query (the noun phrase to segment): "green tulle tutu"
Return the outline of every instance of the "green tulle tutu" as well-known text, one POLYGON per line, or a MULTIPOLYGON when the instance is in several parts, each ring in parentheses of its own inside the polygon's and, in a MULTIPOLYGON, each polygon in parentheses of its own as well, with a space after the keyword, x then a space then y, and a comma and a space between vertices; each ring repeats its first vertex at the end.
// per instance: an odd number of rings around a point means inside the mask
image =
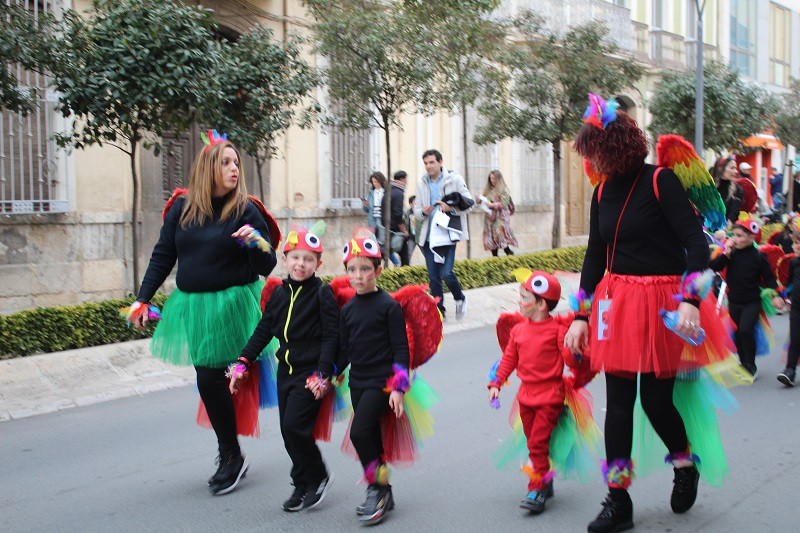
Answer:
MULTIPOLYGON (((736 400, 719 382, 716 378, 705 369, 701 369, 679 376, 676 380, 673 395, 673 401, 683 420, 692 452, 700 458, 698 469, 704 481, 714 486, 722 486, 729 472, 729 468, 724 451, 718 422, 717 409, 730 414, 738 407, 736 400)), ((634 413, 634 438, 632 454, 637 476, 643 476, 659 468, 670 467, 663 461, 668 450, 656 433, 645 414, 637 397, 634 413)))
POLYGON ((156 328, 151 344, 151 351, 155 357, 172 364, 224 368, 239 356, 261 318, 259 300, 263 282, 259 280, 248 285, 236 286, 217 292, 190 293, 175 289, 166 302, 162 312, 163 318, 156 328))

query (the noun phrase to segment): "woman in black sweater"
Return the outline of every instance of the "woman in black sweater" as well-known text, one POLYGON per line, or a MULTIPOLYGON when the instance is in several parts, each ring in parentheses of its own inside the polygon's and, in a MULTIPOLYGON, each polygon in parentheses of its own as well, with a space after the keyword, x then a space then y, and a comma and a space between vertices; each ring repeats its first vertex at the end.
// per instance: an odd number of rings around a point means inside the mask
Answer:
POLYGON ((715 182, 718 191, 722 198, 726 208, 726 218, 731 222, 736 222, 743 202, 744 194, 743 189, 737 184, 736 180, 739 176, 735 159, 733 155, 725 157, 719 157, 709 171, 715 182))
MULTIPOLYGON (((276 257, 269 237, 276 234, 276 227, 269 227, 265 216, 248 197, 238 152, 225 138, 209 132, 209 144, 197 155, 191 170, 188 190, 165 209, 163 227, 154 249, 137 298, 142 304, 149 301, 177 263, 176 286, 163 310, 163 319, 156 328, 150 348, 156 357, 173 364, 192 364, 196 369, 198 390, 218 440, 219 469, 208 481, 212 494, 224 494, 234 489, 248 467, 247 459, 242 455, 237 438, 237 421, 240 434, 249 434, 241 429, 249 426, 251 435, 257 426, 258 397, 239 413, 247 411, 249 420, 238 420, 225 373, 226 368, 245 345, 260 318, 259 298, 262 284, 258 276, 266 276, 276 265, 276 257)), ((145 315, 133 320, 135 327, 143 328, 148 320, 145 315)))
POLYGON ((604 102, 593 94, 594 103, 587 113, 587 119, 575 142, 575 148, 604 180, 594 191, 591 207, 589 240, 579 287, 588 295, 594 295, 590 314, 578 315, 566 336, 565 343, 574 352, 581 352, 590 345, 592 371, 605 372, 607 393, 605 436, 607 467, 603 470, 610 491, 601 512, 588 528, 590 532, 621 531, 632 527, 632 503, 627 490, 634 472, 631 457, 634 405, 639 377, 642 408, 669 451, 668 459, 676 469, 671 504, 676 513, 686 512, 695 502, 699 474, 690 450, 684 423, 673 402, 673 389, 681 361, 684 342, 665 327, 658 314, 660 309, 677 310, 680 316, 678 331, 685 336, 696 336, 700 324, 699 299, 682 286, 681 275, 705 270, 708 262, 708 248, 693 208, 677 176, 671 170, 644 164, 648 149, 647 140, 632 118, 622 111, 615 113, 616 101, 604 102), (671 296, 685 293, 683 301, 678 303, 671 296))

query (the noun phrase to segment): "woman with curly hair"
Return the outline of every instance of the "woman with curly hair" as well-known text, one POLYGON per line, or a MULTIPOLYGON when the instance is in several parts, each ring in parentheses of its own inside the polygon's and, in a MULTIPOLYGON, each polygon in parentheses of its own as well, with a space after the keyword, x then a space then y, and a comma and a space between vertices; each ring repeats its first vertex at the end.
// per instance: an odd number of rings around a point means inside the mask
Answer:
POLYGON ((565 338, 565 345, 576 354, 590 346, 592 370, 605 373, 607 400, 605 427, 606 463, 604 473, 609 492, 602 510, 588 528, 589 532, 604 533, 633 528, 633 506, 628 490, 633 474, 632 450, 634 406, 638 391, 644 411, 669 452, 667 459, 674 466, 675 478, 671 499, 672 510, 677 513, 687 512, 695 502, 699 477, 683 420, 673 401, 673 390, 681 359, 684 341, 666 328, 658 313, 660 309, 677 309, 680 318, 677 332, 688 337, 697 335, 700 324, 699 300, 682 288, 681 274, 703 271, 708 265, 708 248, 700 225, 681 182, 671 170, 644 163, 649 149, 645 135, 630 116, 618 109, 614 99, 606 102, 596 95, 591 95, 592 103, 573 146, 586 160, 587 172, 602 182, 595 189, 591 203, 589 240, 581 275, 580 288, 586 295, 594 295, 590 312, 578 313, 565 338), (674 302, 673 295, 686 293, 681 303, 674 302))
POLYGON ((477 203, 485 205, 489 210, 484 217, 483 242, 484 249, 491 251, 493 256, 498 256, 498 250, 503 249, 507 255, 513 255, 511 246, 517 247, 518 243, 511 227, 511 219, 513 202, 509 191, 499 170, 492 170, 488 176, 486 185, 481 195, 476 196, 477 203))

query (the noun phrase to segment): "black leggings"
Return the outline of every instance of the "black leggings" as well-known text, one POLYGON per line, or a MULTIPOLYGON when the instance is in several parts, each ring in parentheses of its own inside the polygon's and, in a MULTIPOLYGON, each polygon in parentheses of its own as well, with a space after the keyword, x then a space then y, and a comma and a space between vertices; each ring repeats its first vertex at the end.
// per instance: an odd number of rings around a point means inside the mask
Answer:
MULTIPOLYGON (((676 378, 657 379, 654 373, 640 374, 640 394, 642 407, 657 433, 666 446, 670 453, 678 453, 687 451, 688 441, 683 421, 673 402, 673 390, 676 378)), ((633 411, 637 393, 637 382, 635 378, 628 378, 606 373, 607 409, 605 424, 605 439, 607 459, 609 463, 616 459, 629 459, 631 455, 633 432, 633 411)))
POLYGON ((236 427, 236 418, 233 399, 228 388, 228 381, 225 375, 225 369, 217 369, 205 367, 195 367, 197 375, 197 384, 199 392, 218 440, 219 452, 221 456, 228 454, 236 455, 240 453, 236 427))
POLYGON ((285 447, 292 461, 291 477, 296 487, 316 487, 328 474, 312 433, 321 408, 321 401, 316 401, 310 390, 305 388, 306 379, 314 370, 303 372, 296 371, 293 375, 278 373, 278 400, 280 427, 285 447))
POLYGON ((760 301, 743 304, 733 303, 729 303, 729 313, 733 322, 737 325, 737 330, 734 335, 734 339, 741 364, 749 370, 755 370, 756 342, 754 330, 758 321, 761 309, 761 305, 760 301))
POLYGON ((352 424, 350 430, 350 438, 358 454, 360 462, 365 470, 374 461, 384 462, 382 457, 384 452, 380 424, 381 417, 389 408, 388 401, 389 395, 381 389, 351 389, 351 396, 354 412, 352 424))
POLYGON ((789 324, 790 334, 790 339, 787 358, 787 368, 796 368, 800 355, 800 307, 793 306, 790 313, 790 320, 789 324))

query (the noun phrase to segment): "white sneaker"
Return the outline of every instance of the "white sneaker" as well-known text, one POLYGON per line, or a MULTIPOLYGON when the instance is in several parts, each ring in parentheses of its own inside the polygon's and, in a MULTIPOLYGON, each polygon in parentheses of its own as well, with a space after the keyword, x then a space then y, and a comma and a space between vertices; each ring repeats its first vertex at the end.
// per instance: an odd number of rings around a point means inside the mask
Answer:
POLYGON ((461 320, 465 317, 467 309, 467 302, 465 294, 464 299, 456 301, 456 319, 461 320))

